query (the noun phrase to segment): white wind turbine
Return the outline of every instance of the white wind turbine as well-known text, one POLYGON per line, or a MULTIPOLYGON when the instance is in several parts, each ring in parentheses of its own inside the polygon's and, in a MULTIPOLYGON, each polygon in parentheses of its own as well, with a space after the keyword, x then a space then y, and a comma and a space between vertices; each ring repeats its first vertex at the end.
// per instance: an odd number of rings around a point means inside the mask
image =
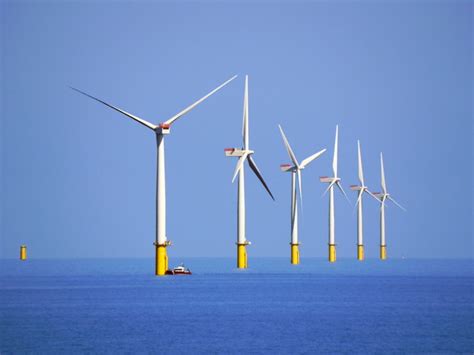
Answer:
POLYGON ((324 149, 310 156, 302 161, 301 164, 297 161, 296 157, 293 151, 281 126, 279 124, 279 127, 285 146, 289 156, 292 161, 293 165, 289 164, 284 164, 280 166, 282 171, 287 172, 291 172, 291 230, 291 264, 299 264, 299 250, 298 227, 298 213, 297 198, 296 175, 298 179, 299 193, 301 204, 303 199, 301 176, 301 171, 313 161, 324 153, 327 149, 324 149))
POLYGON ((168 269, 168 259, 166 249, 172 242, 166 238, 166 198, 165 175, 165 161, 164 136, 169 134, 171 125, 176 121, 223 87, 236 78, 238 76, 234 76, 215 89, 208 93, 208 94, 164 122, 157 125, 151 123, 129 113, 117 107, 107 103, 80 90, 71 87, 72 89, 109 107, 136 121, 146 127, 154 131, 157 143, 157 170, 156 193, 156 239, 154 243, 156 247, 155 268, 155 274, 160 276, 164 275, 168 269))
POLYGON ((381 181, 382 193, 374 193, 374 195, 378 197, 381 201, 380 212, 380 259, 385 260, 387 257, 386 247, 385 228, 385 203, 387 199, 391 201, 398 207, 404 211, 407 210, 399 204, 399 203, 395 201, 387 191, 385 180, 384 168, 383 159, 383 155, 384 154, 380 153, 381 175, 381 181))
POLYGON ((356 204, 358 209, 357 216, 357 259, 362 261, 364 258, 363 230, 363 218, 362 214, 363 210, 362 203, 362 197, 364 193, 367 193, 373 197, 380 202, 378 198, 374 194, 368 190, 368 188, 365 184, 364 179, 360 143, 358 139, 357 143, 358 147, 358 174, 360 185, 350 185, 351 190, 358 191, 358 198, 356 204))
POLYGON ((336 255, 335 232, 335 222, 334 199, 334 186, 338 187, 348 201, 349 201, 347 196, 340 183, 341 180, 338 176, 338 125, 336 125, 336 129, 334 151, 333 161, 332 165, 333 171, 333 177, 320 177, 320 181, 324 183, 329 183, 328 187, 323 194, 326 194, 329 190, 329 262, 336 262, 336 255))
POLYGON ((245 77, 245 83, 243 117, 243 126, 242 130, 243 142, 243 148, 226 148, 225 151, 226 156, 235 157, 239 157, 234 173, 232 181, 233 183, 238 174, 239 177, 238 184, 238 200, 237 213, 238 217, 237 230, 237 268, 247 268, 248 264, 247 259, 246 246, 250 244, 246 237, 245 226, 245 184, 244 163, 246 160, 252 170, 261 182, 274 201, 274 198, 270 190, 264 180, 252 157, 255 151, 249 149, 249 135, 248 112, 248 76, 245 77))

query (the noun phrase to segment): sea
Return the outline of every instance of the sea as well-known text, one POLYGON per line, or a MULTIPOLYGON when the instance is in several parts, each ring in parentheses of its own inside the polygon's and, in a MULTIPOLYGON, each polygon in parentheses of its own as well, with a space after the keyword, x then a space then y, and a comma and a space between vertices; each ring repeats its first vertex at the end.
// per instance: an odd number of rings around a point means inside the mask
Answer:
POLYGON ((472 354, 474 350, 474 260, 371 259, 361 262, 351 259, 341 259, 331 264, 324 259, 303 258, 300 265, 292 266, 287 258, 250 258, 248 270, 237 270, 233 258, 183 258, 171 261, 182 262, 192 270, 192 275, 154 277, 154 259, 58 259, 0 260, 0 354, 37 353, 53 354, 92 353, 214 354, 372 354, 444 354, 459 353, 472 354))

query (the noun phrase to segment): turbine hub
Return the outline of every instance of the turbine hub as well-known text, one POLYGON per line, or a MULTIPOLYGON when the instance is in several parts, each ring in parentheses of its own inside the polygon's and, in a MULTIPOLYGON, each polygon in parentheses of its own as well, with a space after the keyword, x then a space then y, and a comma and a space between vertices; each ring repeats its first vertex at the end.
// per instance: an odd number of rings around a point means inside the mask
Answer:
POLYGON ((170 133, 170 126, 172 125, 164 123, 160 123, 156 129, 155 130, 156 134, 165 135, 170 133))

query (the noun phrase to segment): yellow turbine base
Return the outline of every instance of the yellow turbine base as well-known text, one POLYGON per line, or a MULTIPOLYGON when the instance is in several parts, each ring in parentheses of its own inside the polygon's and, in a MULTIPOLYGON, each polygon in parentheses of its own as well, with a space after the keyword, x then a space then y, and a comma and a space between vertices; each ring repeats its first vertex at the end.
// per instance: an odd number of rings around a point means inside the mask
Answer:
POLYGON ((334 244, 329 244, 329 262, 335 262, 336 260, 336 245, 334 244))
POLYGON ((246 246, 248 244, 237 244, 237 268, 242 269, 244 269, 248 267, 247 259, 246 246))
POLYGON ((27 254, 26 245, 21 245, 20 248, 20 260, 24 261, 25 260, 27 259, 27 254))
POLYGON ((296 265, 300 263, 299 248, 299 244, 291 244, 291 264, 296 265))
POLYGON ((359 261, 363 261, 364 259, 364 246, 362 245, 358 245, 357 248, 357 258, 359 261))
POLYGON ((155 270, 155 275, 158 276, 164 276, 166 272, 168 269, 168 262, 167 251, 166 249, 167 245, 165 244, 166 245, 160 244, 162 245, 154 244, 156 245, 155 270))
POLYGON ((387 256, 386 245, 381 245, 380 248, 380 259, 382 260, 386 260, 387 258, 387 256))

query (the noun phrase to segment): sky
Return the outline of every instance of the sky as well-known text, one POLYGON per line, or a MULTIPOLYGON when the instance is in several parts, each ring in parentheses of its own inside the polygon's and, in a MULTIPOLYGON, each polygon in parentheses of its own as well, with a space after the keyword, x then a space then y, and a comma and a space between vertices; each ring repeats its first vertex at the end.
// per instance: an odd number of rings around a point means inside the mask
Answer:
MULTIPOLYGON (((1 18, 1 173, 0 258, 17 258, 20 244, 27 244, 30 258, 147 257, 154 256, 156 147, 154 134, 135 122, 67 88, 72 85, 154 123, 163 122, 235 74, 239 77, 177 122, 166 139, 167 235, 173 244, 168 250, 170 258, 218 256, 235 257, 237 184, 230 183, 237 159, 224 156, 224 147, 240 147, 244 77, 249 74, 249 110, 250 144, 255 160, 277 200, 273 202, 250 170, 246 168, 247 232, 249 257, 290 256, 290 175, 279 171, 279 164, 290 162, 276 125, 281 124, 299 160, 327 147, 327 152, 303 171, 304 209, 300 219, 301 257, 327 257, 328 236, 328 196, 321 196, 327 186, 319 182, 319 176, 330 175, 335 128, 339 124, 339 173, 352 205, 336 192, 336 239, 338 257, 356 258, 356 195, 348 186, 357 183, 357 138, 361 143, 366 183, 372 191, 380 191, 379 153, 383 151, 388 191, 407 211, 389 205, 386 212, 387 246, 389 258, 473 258, 472 200, 473 124, 472 88, 473 70, 473 4, 468 1, 406 1, 202 2, 94 1, 4 1, 0 2, 1 18)), ((364 238, 367 258, 377 258, 379 245, 379 204, 369 197, 364 200, 364 238)))

